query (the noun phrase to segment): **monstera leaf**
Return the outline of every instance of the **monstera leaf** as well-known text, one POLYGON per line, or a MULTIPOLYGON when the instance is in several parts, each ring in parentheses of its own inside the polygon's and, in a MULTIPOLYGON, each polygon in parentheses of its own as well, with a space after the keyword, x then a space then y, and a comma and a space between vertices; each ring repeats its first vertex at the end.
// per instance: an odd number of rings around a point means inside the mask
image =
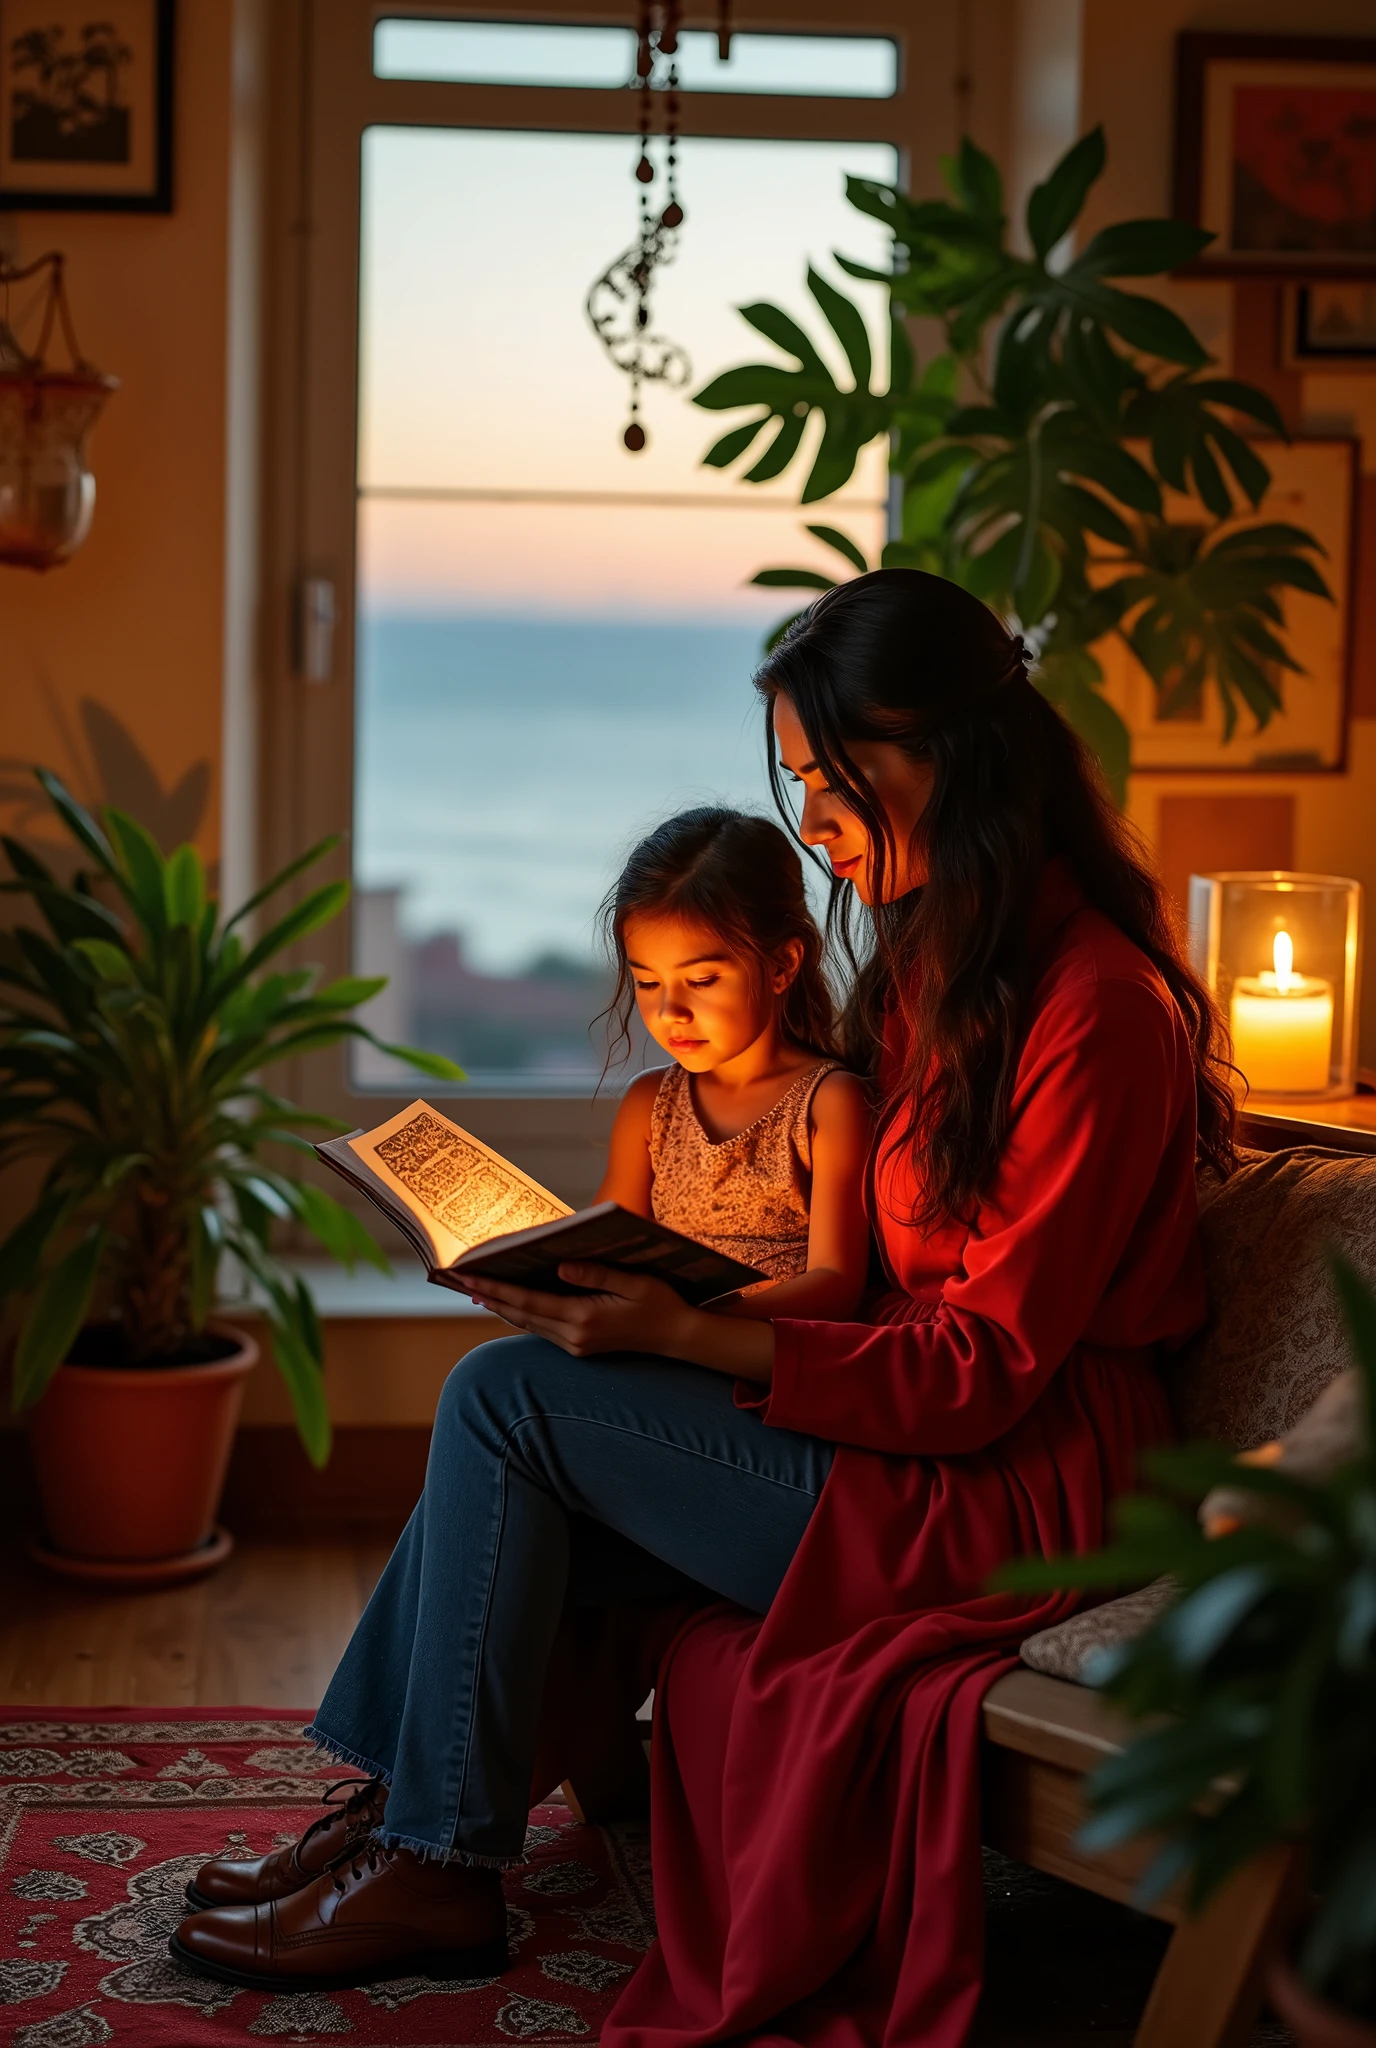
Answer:
POLYGON ((1260 505, 1270 482, 1270 472, 1261 457, 1224 416, 1224 408, 1254 420, 1281 438, 1287 438, 1284 423, 1268 395, 1235 379, 1180 376, 1154 388, 1143 383, 1125 404, 1122 419, 1124 433, 1150 440, 1152 459, 1162 480, 1179 491, 1193 490, 1209 511, 1222 520, 1232 515, 1237 505, 1223 468, 1231 471, 1237 487, 1254 508, 1260 505))
MULTIPOLYGON (((765 409, 724 436, 703 457, 704 464, 723 469, 741 457, 774 422, 778 423, 771 439, 744 476, 747 482, 762 483, 780 475, 798 453, 809 417, 819 411, 824 422, 821 442, 801 495, 805 504, 832 494, 851 479, 860 451, 888 428, 890 395, 872 392, 873 357, 864 317, 854 303, 810 268, 807 285, 841 346, 855 383, 844 390, 804 330, 783 310, 763 303, 740 308, 744 320, 796 360, 797 369, 755 363, 725 372, 694 395, 696 405, 718 411, 747 406, 765 409)), ((911 354, 905 335, 896 347, 896 359, 910 370, 911 354)))
POLYGON ((1083 574, 1092 537, 1129 549, 1134 531, 1118 507, 1159 514, 1161 493, 1153 476, 1119 443, 1106 439, 1079 407, 1063 404, 1037 410, 1033 417, 1000 407, 970 408, 954 416, 951 429, 969 452, 970 466, 952 505, 951 526, 956 543, 966 557, 969 588, 1030 626, 1038 625, 1052 608, 1067 567, 1083 574))
POLYGON ((1029 258, 1009 250, 1000 175, 992 160, 967 139, 956 157, 941 163, 952 201, 916 201, 874 181, 850 179, 846 190, 856 208, 889 226, 895 241, 895 265, 889 274, 846 262, 849 275, 886 281, 896 302, 912 314, 945 320, 950 347, 963 357, 977 350, 988 322, 1012 308, 998 348, 1045 359, 1071 324, 1089 325, 1148 355, 1198 368, 1208 358, 1187 324, 1157 299, 1122 291, 1108 280, 1162 274, 1196 258, 1210 238, 1207 232, 1169 218, 1128 221, 1103 229, 1068 263, 1054 264, 1054 252, 1073 227, 1107 160, 1102 128, 1078 141, 1028 199, 1024 222, 1033 253, 1029 258))
MULTIPOLYGON (((792 357, 790 365, 755 364, 724 372, 695 397, 707 409, 755 408, 754 416, 719 439, 704 460, 725 469, 768 438, 743 480, 758 483, 781 475, 800 453, 811 416, 821 415, 821 438, 799 495, 810 505, 845 485, 869 441, 886 438, 891 473, 901 480, 901 521, 880 559, 952 576, 1035 635, 1042 652, 1041 684, 1096 750, 1115 790, 1126 787, 1127 731, 1103 695, 1094 644, 1127 617, 1129 642, 1171 707, 1181 708, 1216 683, 1230 735, 1243 705, 1262 723, 1278 708, 1280 676, 1300 671, 1286 649, 1279 592, 1288 587, 1323 593, 1310 536, 1264 544, 1167 519, 1162 487, 1189 493, 1220 523, 1263 503, 1271 475, 1245 427, 1285 433, 1271 399, 1237 379, 1206 375, 1208 356, 1183 319, 1158 299, 1122 287, 1121 280, 1161 275, 1195 259, 1210 237, 1180 220, 1140 219, 1107 225, 1069 256, 1065 244, 1106 161, 1103 133, 1097 129, 1072 147, 1026 202, 1026 252, 1010 248, 1001 177, 992 160, 968 140, 941 166, 949 197, 915 199, 875 180, 848 179, 849 201, 892 234, 893 264, 882 271, 837 257, 848 275, 887 287, 892 317, 888 390, 877 390, 864 318, 846 296, 809 269, 808 286, 847 362, 852 382, 844 386, 805 331, 779 307, 752 305, 744 317, 792 357), (903 322, 910 314, 941 323, 945 348, 918 366, 903 322), (1111 602, 1104 590, 1104 555, 1127 572, 1111 602)), ((817 591, 830 583, 821 570, 761 570, 757 584, 817 591)), ((852 569, 865 557, 839 549, 852 569)))
POLYGON ((1286 672, 1304 673, 1280 637, 1285 621, 1279 592, 1289 588, 1332 600, 1328 585, 1311 557, 1324 552, 1315 537, 1287 523, 1264 523, 1226 531, 1150 520, 1142 522, 1137 552, 1144 566, 1117 580, 1114 587, 1124 612, 1126 641, 1157 687, 1163 718, 1196 708, 1210 679, 1222 701, 1225 740, 1235 732, 1241 705, 1250 710, 1260 730, 1281 707, 1280 677, 1286 672))

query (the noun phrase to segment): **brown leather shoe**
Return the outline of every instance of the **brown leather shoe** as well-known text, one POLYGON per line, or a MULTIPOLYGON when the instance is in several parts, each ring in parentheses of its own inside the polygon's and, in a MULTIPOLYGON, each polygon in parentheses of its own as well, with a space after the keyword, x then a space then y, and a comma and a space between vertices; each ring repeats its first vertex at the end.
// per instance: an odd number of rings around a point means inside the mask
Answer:
POLYGON ((496 1977, 509 1967, 505 1905, 499 1871, 424 1860, 408 1851, 388 1849, 373 1839, 303 1889, 259 1905, 237 1905, 200 1912, 184 1920, 169 1942, 173 1958, 196 1973, 241 1986, 277 1992, 344 1989, 404 1974, 441 1979, 496 1977))
POLYGON ((227 1906, 261 1904, 299 1890, 344 1859, 380 1825, 387 1801, 387 1787, 380 1779, 362 1780, 351 1778, 330 1786, 323 1796, 326 1809, 297 1842, 250 1861, 219 1857, 205 1864, 186 1888, 187 1903, 198 1911, 227 1906))

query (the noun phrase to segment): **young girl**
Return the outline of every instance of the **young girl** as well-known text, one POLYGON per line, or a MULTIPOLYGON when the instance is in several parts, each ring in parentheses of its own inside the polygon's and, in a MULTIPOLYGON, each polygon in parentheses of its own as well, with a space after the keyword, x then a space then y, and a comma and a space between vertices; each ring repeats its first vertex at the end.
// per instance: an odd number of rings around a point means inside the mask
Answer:
POLYGON ((771 821, 712 806, 680 812, 636 846, 604 908, 604 925, 619 968, 612 1010, 627 1043, 632 1012, 676 1064, 638 1075, 628 1088, 612 1129, 608 1169, 598 1193, 760 1270, 769 1279, 714 1305, 715 1312, 753 1318, 849 1319, 866 1284, 869 1233, 861 1187, 871 1127, 863 1084, 834 1058, 834 1007, 821 967, 821 939, 806 904, 800 859, 784 833, 771 821))
POLYGON ((636 847, 606 910, 620 972, 614 1007, 624 1034, 634 1010, 675 1064, 633 1081, 617 1115, 602 1195, 723 1249, 769 1277, 707 1313, 688 1306, 664 1282, 575 1265, 565 1269, 581 1296, 535 1297, 475 1277, 474 1300, 507 1302, 524 1322, 529 1298, 580 1320, 573 1338, 506 1337, 473 1348, 442 1390, 425 1491, 321 1706, 313 1731, 323 1746, 370 1772, 363 1788, 293 1848, 249 1864, 220 1858, 197 1873, 197 1896, 220 1901, 181 1923, 173 1947, 181 1964, 233 1983, 301 1988, 407 1974, 411 1958, 436 1977, 492 1977, 508 1965, 500 1866, 521 1860, 530 1800, 565 1773, 611 1806, 644 1756, 630 1715, 648 1687, 641 1630, 647 1607, 716 1595, 764 1614, 824 1487, 833 1445, 742 1416, 731 1377, 693 1362, 698 1346, 766 1337, 773 1316, 848 1326, 867 1276, 868 1226, 861 1192, 870 1128, 862 1084, 833 1058, 833 1015, 797 854, 777 825, 721 809, 700 809, 672 818, 636 847), (608 1344, 599 1325, 608 1277, 643 1296, 658 1350, 639 1370, 623 1321, 608 1344), (634 1503, 599 1508, 608 1473, 634 1503))

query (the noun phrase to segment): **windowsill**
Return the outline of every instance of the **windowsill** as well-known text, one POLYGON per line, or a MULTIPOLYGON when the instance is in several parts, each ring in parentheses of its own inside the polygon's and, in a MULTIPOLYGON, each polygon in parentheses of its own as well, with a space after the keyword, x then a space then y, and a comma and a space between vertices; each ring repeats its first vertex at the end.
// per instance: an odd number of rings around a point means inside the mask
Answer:
MULTIPOLYGON (((389 1277, 371 1266, 360 1265, 351 1273, 332 1261, 303 1257, 289 1257, 281 1263, 307 1282, 322 1320, 462 1319, 491 1318, 464 1296, 428 1281, 414 1258, 393 1263, 389 1277)), ((216 1310, 228 1316, 263 1313, 264 1297, 255 1286, 247 1294, 219 1300, 216 1310)))
POLYGON ((566 1077, 474 1072, 462 1083, 445 1082, 414 1074, 401 1074, 395 1082, 362 1083, 350 1077, 351 1100, 369 1109, 373 1101, 389 1110, 394 1101, 408 1102, 423 1091, 425 1100, 455 1104, 473 1100, 520 1103, 531 1101, 566 1100, 590 1104, 609 1099, 615 1107, 622 1084, 601 1082, 595 1077, 566 1077))

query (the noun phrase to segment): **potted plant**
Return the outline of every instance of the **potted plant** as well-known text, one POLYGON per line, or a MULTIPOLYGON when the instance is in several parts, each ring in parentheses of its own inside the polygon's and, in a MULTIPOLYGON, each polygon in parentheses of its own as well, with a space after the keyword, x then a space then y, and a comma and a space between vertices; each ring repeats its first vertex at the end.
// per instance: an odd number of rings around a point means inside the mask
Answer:
MULTIPOLYGON (((352 1013, 385 983, 351 976, 318 988, 313 968, 273 969, 277 957, 342 911, 350 890, 343 880, 314 887, 257 937, 251 922, 264 905, 337 843, 325 840, 223 918, 194 847, 182 845, 166 858, 150 835, 118 809, 91 816, 51 773, 37 776, 75 849, 75 878, 64 880, 15 839, 2 840, 14 875, 0 887, 25 899, 40 920, 0 933, 0 1169, 17 1170, 28 1210, 0 1247, 0 1301, 14 1330, 12 1407, 31 1412, 30 1440, 51 1554, 83 1576, 165 1578, 201 1568, 229 1545, 209 1546, 245 1376, 258 1354, 251 1337, 214 1317, 217 1272, 228 1253, 257 1287, 305 1452, 320 1467, 331 1449, 319 1325, 308 1287, 273 1254, 274 1228, 292 1219, 343 1263, 387 1261, 359 1219, 319 1188, 282 1168, 291 1151, 311 1151, 301 1132, 341 1128, 272 1094, 260 1077, 274 1063, 352 1038, 381 1043, 352 1013)), ((453 1062, 408 1048, 385 1048, 435 1078, 462 1078, 453 1062)))
POLYGON ((1154 1452, 1147 1467, 1161 1491, 1119 1503, 1114 1545, 1086 1559, 1022 1560, 997 1575, 1004 1587, 1140 1585, 1168 1573, 1180 1588, 1177 1600, 1141 1637, 1105 1655, 1093 1677, 1132 1716, 1168 1716, 1099 1769, 1088 1785, 1092 1815, 1081 1836, 1085 1848, 1104 1848, 1148 1832, 1166 1840, 1143 1885, 1152 1896, 1185 1877, 1190 1907, 1198 1908, 1231 1872, 1272 1842, 1304 1837, 1315 1904, 1293 1955, 1275 1958, 1268 1981, 1272 2003, 1306 2048, 1376 2048, 1376 1456, 1370 1424, 1376 1409, 1376 1296, 1351 1266, 1334 1259, 1334 1271, 1365 1395, 1366 1448, 1322 1483, 1307 1483, 1278 1470, 1239 1464, 1223 1449, 1200 1445, 1154 1452), (1229 1533, 1209 1537, 1194 1505, 1218 1486, 1244 1507, 1229 1533))
POLYGON ((1151 677, 1162 717, 1195 716, 1207 688, 1218 694, 1227 737, 1244 710, 1261 728, 1282 705, 1281 679, 1299 666, 1285 644, 1281 595, 1291 588, 1327 597, 1315 536, 1287 522, 1250 523, 1270 485, 1270 472, 1247 432, 1286 433, 1272 398, 1255 386, 1213 373, 1205 348, 1183 319, 1159 299, 1123 287, 1122 280, 1163 276, 1196 258, 1213 237, 1184 221, 1161 217, 1108 224, 1067 256, 1066 244, 1107 161, 1101 128, 1081 138, 1027 197, 1022 248, 1014 245, 999 168, 967 138, 941 166, 949 197, 920 199, 866 178, 847 179, 848 202, 892 235, 892 263, 880 271, 837 257, 843 271, 886 288, 890 313, 887 364, 877 360, 860 306, 810 268, 806 285, 829 332, 821 348, 787 310, 765 302, 740 308, 743 318, 787 359, 733 366, 693 395, 700 408, 751 414, 710 447, 703 462, 724 470, 750 457, 742 481, 759 485, 806 464, 800 502, 817 505, 847 484, 865 447, 883 441, 894 488, 897 529, 875 561, 834 524, 806 528, 837 558, 834 571, 774 566, 754 575, 755 584, 812 592, 873 566, 913 567, 953 578, 1017 623, 1039 653, 1035 681, 1097 752, 1110 785, 1123 802, 1131 755, 1128 729, 1105 693, 1101 652, 1116 636, 1151 677), (941 334, 940 350, 919 363, 906 323, 916 317, 941 334), (1190 490, 1198 502, 1183 518, 1171 510, 1168 493, 1190 490))

